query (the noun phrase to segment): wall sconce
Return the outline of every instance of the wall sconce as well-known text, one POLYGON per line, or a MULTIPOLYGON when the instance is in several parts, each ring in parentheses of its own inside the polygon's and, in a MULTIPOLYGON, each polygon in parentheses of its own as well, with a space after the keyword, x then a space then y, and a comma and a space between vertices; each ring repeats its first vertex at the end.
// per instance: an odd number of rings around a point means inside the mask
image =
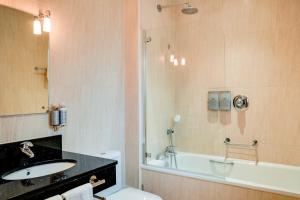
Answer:
POLYGON ((44 32, 48 32, 48 34, 51 30, 51 21, 50 16, 51 14, 49 10, 46 10, 45 13, 43 21, 43 30, 44 32))
POLYGON ((46 32, 50 32, 51 30, 51 21, 50 17, 51 13, 50 10, 46 10, 45 13, 44 13, 40 11, 39 16, 35 16, 34 18, 33 27, 33 33, 36 35, 41 35, 42 33, 42 24, 41 24, 43 21, 43 31, 46 32))
POLYGON ((41 35, 42 31, 41 33, 41 23, 39 19, 39 17, 34 17, 33 28, 33 33, 36 35, 41 35))

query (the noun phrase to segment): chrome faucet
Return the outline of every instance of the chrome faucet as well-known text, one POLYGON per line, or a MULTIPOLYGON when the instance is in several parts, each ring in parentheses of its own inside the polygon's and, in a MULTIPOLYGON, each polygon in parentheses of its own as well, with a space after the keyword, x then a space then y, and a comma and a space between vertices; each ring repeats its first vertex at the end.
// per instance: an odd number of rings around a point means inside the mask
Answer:
POLYGON ((21 152, 28 156, 29 158, 33 158, 35 156, 31 149, 29 148, 35 146, 31 143, 33 142, 26 141, 24 143, 23 141, 20 145, 22 146, 20 148, 21 152))
POLYGON ((170 145, 166 147, 165 152, 165 153, 170 154, 176 155, 177 153, 175 151, 175 146, 171 145, 170 145))
POLYGON ((166 147, 165 151, 165 155, 170 158, 170 166, 172 169, 173 161, 174 160, 175 167, 177 170, 177 163, 176 154, 177 154, 175 150, 175 146, 173 140, 173 135, 175 132, 174 128, 169 128, 171 129, 167 129, 167 135, 169 135, 169 138, 170 142, 168 146, 166 147))
POLYGON ((167 135, 169 135, 169 144, 166 148, 165 153, 174 154, 176 154, 175 150, 175 146, 173 140, 173 135, 175 132, 176 131, 172 128, 168 128, 170 129, 167 129, 167 135))

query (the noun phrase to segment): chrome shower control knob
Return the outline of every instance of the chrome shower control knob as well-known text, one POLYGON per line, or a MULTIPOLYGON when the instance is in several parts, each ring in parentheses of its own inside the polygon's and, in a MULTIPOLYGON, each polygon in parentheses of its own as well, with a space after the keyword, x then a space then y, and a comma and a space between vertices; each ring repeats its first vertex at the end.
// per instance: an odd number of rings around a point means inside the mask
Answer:
POLYGON ((242 111, 247 110, 247 109, 249 106, 249 102, 248 97, 247 97, 243 95, 240 95, 236 96, 233 100, 233 104, 234 108, 238 111, 242 111))
POLYGON ((241 98, 237 98, 236 102, 235 103, 236 107, 242 107, 244 103, 244 102, 241 98))

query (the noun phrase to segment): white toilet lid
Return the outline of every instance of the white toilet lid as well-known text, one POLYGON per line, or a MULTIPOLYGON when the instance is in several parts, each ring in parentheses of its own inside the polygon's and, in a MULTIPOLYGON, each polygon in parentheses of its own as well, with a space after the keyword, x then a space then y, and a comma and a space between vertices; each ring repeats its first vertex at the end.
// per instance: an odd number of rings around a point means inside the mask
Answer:
POLYGON ((106 199, 109 200, 162 200, 159 196, 146 192, 137 189, 131 188, 125 188, 113 194, 106 199))

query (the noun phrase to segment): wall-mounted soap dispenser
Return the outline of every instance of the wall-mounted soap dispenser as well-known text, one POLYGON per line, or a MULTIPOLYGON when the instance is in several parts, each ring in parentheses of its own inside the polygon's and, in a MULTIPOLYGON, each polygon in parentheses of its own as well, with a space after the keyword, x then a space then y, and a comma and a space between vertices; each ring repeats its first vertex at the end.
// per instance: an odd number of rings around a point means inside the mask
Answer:
POLYGON ((231 111, 231 92, 229 91, 220 91, 219 94, 219 103, 220 111, 231 111))
POLYGON ((208 94, 208 109, 214 111, 231 111, 231 92, 229 91, 209 91, 208 94))
POLYGON ((219 109, 219 93, 216 91, 209 91, 208 94, 208 109, 214 111, 218 111, 219 109))
POLYGON ((67 125, 67 109, 66 107, 62 105, 57 105, 59 106, 52 106, 49 112, 50 114, 50 126, 55 130, 53 131, 57 131, 62 127, 67 125))

